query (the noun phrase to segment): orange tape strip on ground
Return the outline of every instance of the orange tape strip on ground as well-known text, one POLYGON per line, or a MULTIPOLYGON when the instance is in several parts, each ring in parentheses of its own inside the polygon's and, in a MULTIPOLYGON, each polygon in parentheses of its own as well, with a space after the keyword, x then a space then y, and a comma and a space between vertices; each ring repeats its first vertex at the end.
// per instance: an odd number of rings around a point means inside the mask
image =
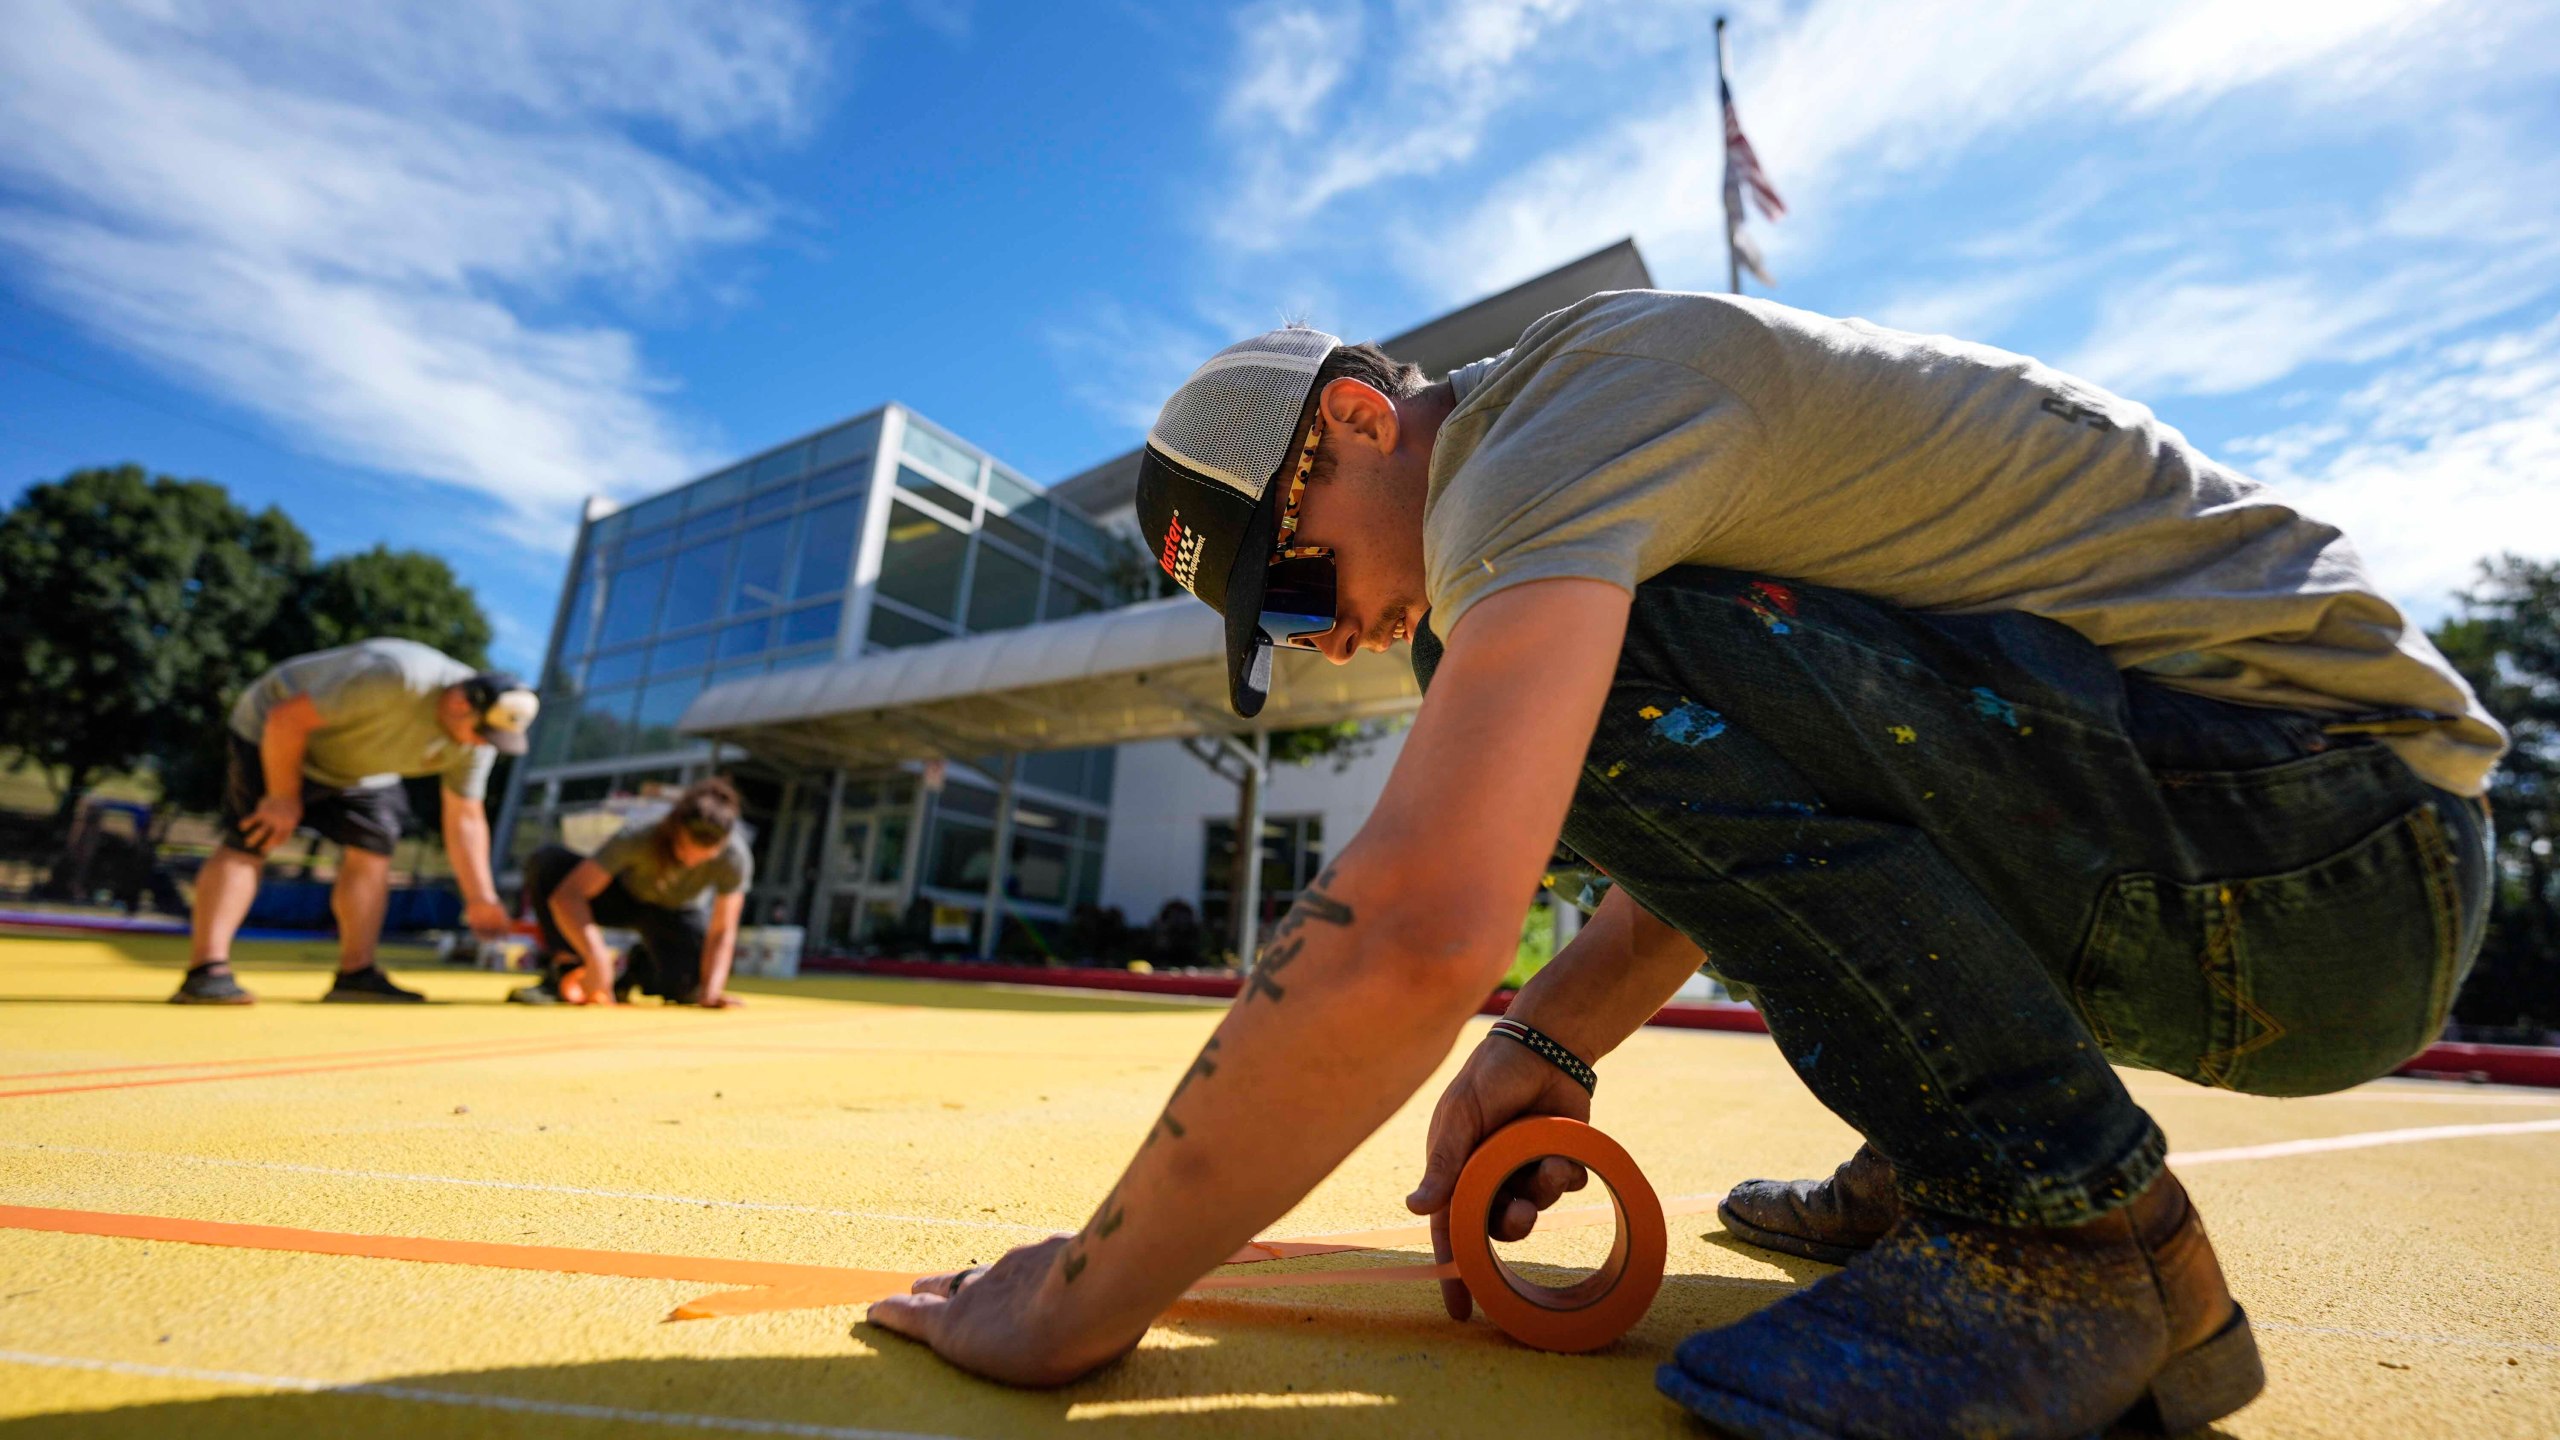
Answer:
MULTIPOLYGON (((628 1033, 549 1039, 524 1037, 475 1042, 454 1042, 449 1046, 393 1047, 384 1049, 331 1052, 314 1056, 256 1057, 227 1061, 174 1062, 169 1065, 110 1067, 95 1071, 49 1072, 53 1075, 125 1073, 137 1070, 202 1069, 210 1073, 0 1090, 0 1099, 220 1082, 229 1080, 429 1064, 476 1059, 502 1059, 580 1049, 607 1048, 637 1043, 644 1037, 628 1033), (267 1069, 212 1069, 221 1066, 250 1066, 277 1065, 267 1069), (277 1064, 305 1059, 326 1062, 310 1064, 277 1064)), ((762 1022, 723 1021, 732 1029, 769 1029, 839 1022, 846 1017, 780 1017, 762 1022)), ((675 1025, 652 1026, 645 1034, 651 1038, 677 1029, 675 1025)), ((49 1077, 46 1071, 2 1077, 0 1081, 49 1077)))
MULTIPOLYGON (((0 1228, 261 1250, 743 1286, 687 1300, 665 1318, 672 1321, 860 1304, 908 1291, 916 1281, 941 1271, 896 1271, 427 1238, 365 1235, 170 1217, 0 1205, 0 1228)), ((1606 1311, 1600 1335, 1581 1312, 1595 1310, 1612 1294, 1624 1310, 1633 1292, 1606 1272, 1565 1295, 1588 1291, 1585 1304, 1521 1301, 1522 1287, 1463 1245, 1459 1262, 1206 1277, 1195 1290, 1294 1287, 1463 1278, 1499 1325, 1525 1342, 1547 1349, 1589 1349, 1613 1339, 1643 1313, 1640 1301, 1620 1324, 1606 1311)), ((1661 1280, 1661 1215, 1666 1211, 1655 1202, 1649 1229, 1643 1215, 1653 1193, 1612 1142, 1576 1122, 1543 1118, 1507 1126, 1473 1156, 1461 1178, 1461 1195, 1481 1195, 1486 1209, 1499 1182, 1526 1158, 1565 1153, 1594 1167, 1618 1198, 1612 1205, 1550 1210, 1539 1219, 1544 1229, 1618 1222, 1621 1253, 1628 1248, 1630 1225, 1619 1207, 1633 1205, 1634 1264, 1629 1272, 1646 1302, 1661 1280), (1650 1280, 1642 1273, 1650 1253, 1650 1280)), ((1227 1261, 1229 1266, 1430 1243, 1427 1225, 1248 1243, 1227 1261)), ((1668 1208, 1673 1215, 1707 1208, 1711 1199, 1685 1199, 1668 1208)))

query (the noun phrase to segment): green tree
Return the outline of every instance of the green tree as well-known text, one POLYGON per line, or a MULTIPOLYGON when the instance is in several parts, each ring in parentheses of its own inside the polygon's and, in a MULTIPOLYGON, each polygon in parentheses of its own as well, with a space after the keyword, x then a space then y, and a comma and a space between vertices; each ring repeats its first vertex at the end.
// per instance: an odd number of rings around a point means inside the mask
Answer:
POLYGON ((2515 746, 2493 779, 2490 794, 2498 856, 2489 928, 2479 961, 2457 1005, 2457 1016, 2469 1024, 2560 1029, 2560 720, 2560 564, 2508 555, 2482 562, 2476 584, 2460 595, 2461 613, 2430 632, 2432 638, 2511 733, 2515 746))
POLYGON ((57 822, 65 825, 100 772, 136 766, 173 736, 218 724, 228 697, 270 661, 259 644, 310 563, 309 539, 278 510, 249 513, 212 482, 147 475, 138 465, 83 470, 30 488, 0 520, 0 743, 62 774, 57 822))
POLYGON ((282 656, 332 648, 371 638, 392 637, 420 641, 474 667, 484 667, 492 629, 474 594, 440 557, 417 551, 397 551, 378 543, 372 550, 331 558, 305 575, 293 602, 280 615, 274 650, 282 656))

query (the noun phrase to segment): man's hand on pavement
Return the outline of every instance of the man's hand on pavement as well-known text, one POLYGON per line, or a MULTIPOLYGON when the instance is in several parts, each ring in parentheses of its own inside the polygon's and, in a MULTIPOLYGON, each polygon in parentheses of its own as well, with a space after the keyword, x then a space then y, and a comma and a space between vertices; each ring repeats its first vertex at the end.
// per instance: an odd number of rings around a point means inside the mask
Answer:
MULTIPOLYGON (((1429 1215, 1436 1260, 1451 1261, 1449 1204, 1461 1169, 1480 1144, 1496 1130, 1522 1116, 1553 1115, 1588 1122, 1591 1097, 1556 1067, 1522 1045, 1495 1035, 1485 1038, 1439 1100, 1429 1129, 1424 1178, 1407 1200, 1410 1211, 1429 1215)), ((1488 1221, 1488 1230, 1497 1240, 1512 1241, 1528 1236, 1539 1212, 1588 1182, 1584 1167, 1559 1157, 1549 1157, 1505 1182, 1488 1221)), ((1452 1319, 1466 1320, 1472 1311, 1472 1299, 1461 1281, 1442 1281, 1444 1304, 1452 1319)))
POLYGON ((1069 1383, 1127 1354, 1144 1335, 1144 1324, 1126 1338, 1106 1337, 1099 1345, 1047 1313, 1041 1298, 1059 1251, 1072 1237, 1062 1235, 1015 1249, 991 1265, 916 1281, 912 1294, 874 1302, 865 1318, 876 1326, 924 1343, 950 1363, 978 1375, 1012 1385, 1047 1388, 1069 1383))
POLYGON ((292 836, 300 824, 303 808, 299 795, 270 794, 261 799, 255 810, 241 821, 240 832, 261 855, 292 836))

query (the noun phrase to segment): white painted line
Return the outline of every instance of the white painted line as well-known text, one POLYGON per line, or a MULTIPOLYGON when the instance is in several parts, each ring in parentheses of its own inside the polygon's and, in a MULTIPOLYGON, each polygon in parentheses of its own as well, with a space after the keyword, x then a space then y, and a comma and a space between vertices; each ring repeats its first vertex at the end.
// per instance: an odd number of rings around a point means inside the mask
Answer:
POLYGON ((309 1378, 152 1365, 138 1363, 0 1350, 0 1362, 35 1367, 109 1373, 148 1378, 208 1382, 280 1391, 350 1395, 523 1414, 829 1440, 957 1440, 949 1436, 680 1412, 654 1411, 366 1382, 337 1382, 309 1378))
POLYGON ((2428 1127, 2371 1132, 2170 1154, 2168 1164, 2184 1167, 2225 1162, 2267 1159, 2432 1141, 2493 1136, 2560 1132, 2560 1119, 2428 1127))
POLYGON ((1352 1391, 1333 1392, 1243 1393, 1208 1396, 1179 1396, 1117 1401, 1071 1403, 1064 1418, 1071 1422, 1138 1417, 1194 1415, 1211 1412, 1391 1407, 1399 1403, 1395 1397, 1352 1391))
POLYGON ((404 1172, 388 1172, 157 1152, 146 1152, 34 1142, 0 1142, 0 1149, 183 1163, 206 1166, 357 1179, 458 1186, 498 1190, 657 1202, 702 1208, 815 1215, 832 1218, 887 1221, 920 1225, 1009 1231, 1048 1236, 1065 1227, 907 1215, 771 1202, 735 1201, 694 1196, 404 1172))
POLYGON ((2533 1091, 2521 1087, 2460 1085, 2437 1081, 2384 1080, 2325 1095, 2294 1097, 2266 1097, 2199 1085, 2127 1084, 2128 1092, 2145 1105, 2158 1101, 2201 1100, 2263 1102, 2275 1099, 2286 1108, 2317 1107, 2336 1102, 2500 1107, 2531 1106, 2549 1109, 2560 1108, 2560 1091, 2533 1091))

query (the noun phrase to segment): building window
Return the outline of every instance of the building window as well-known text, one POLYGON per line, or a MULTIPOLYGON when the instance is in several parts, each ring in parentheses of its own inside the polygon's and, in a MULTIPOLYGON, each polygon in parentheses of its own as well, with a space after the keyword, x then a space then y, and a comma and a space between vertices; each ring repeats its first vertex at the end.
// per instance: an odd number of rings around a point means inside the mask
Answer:
POLYGON ((686 491, 679 489, 636 504, 629 510, 629 533, 636 539, 644 532, 672 523, 679 518, 686 506, 686 491))
POLYGON ((717 644, 717 658, 726 661, 757 655, 768 646, 772 622, 767 618, 758 618, 732 624, 720 631, 717 644))
MULTIPOLYGON (((1321 870, 1322 816, 1316 815, 1265 817, 1260 846, 1261 880, 1260 915, 1265 933, 1321 870)), ((1206 821, 1201 913, 1204 927, 1213 935, 1231 935, 1234 919, 1232 886, 1236 859, 1235 826, 1230 820, 1206 821)))
POLYGON ((861 501, 844 499, 808 511, 802 519, 800 553, 792 588, 793 598, 807 598, 843 590, 850 571, 860 524, 861 501))
POLYGON ((1040 576, 1037 568, 985 542, 982 537, 972 575, 967 627, 978 633, 1029 625, 1034 619, 1039 598, 1040 576))
POLYGON ((763 485, 796 477, 805 469, 810 447, 805 444, 794 444, 755 461, 751 477, 751 484, 763 485))
POLYGON ((710 660, 713 638, 709 633, 686 638, 659 642, 651 652, 650 673, 659 676, 698 669, 710 660))
POLYGON ((727 572, 731 542, 725 539, 699 543, 676 554, 666 585, 667 597, 656 627, 662 630, 678 630, 709 621, 717 616, 727 572))
POLYGON ((706 536, 723 533, 735 524, 740 515, 740 507, 734 503, 689 516, 680 527, 679 540, 690 541, 706 536))
POLYGON ((808 499, 815 500, 863 486, 868 479, 871 468, 870 458, 866 456, 853 462, 819 471, 808 480, 805 487, 805 494, 808 499))
POLYGON ((965 533, 915 508, 893 502, 884 544, 878 593, 938 619, 956 620, 961 575, 967 542, 965 533))
POLYGON ((622 567, 612 577, 599 643, 610 646, 644 638, 652 631, 668 568, 665 561, 654 561, 622 567))
POLYGON ((645 648, 633 647, 598 656, 589 669, 586 682, 589 689, 601 689, 629 684, 641 678, 647 653, 645 648))
POLYGON ((980 468, 978 458, 966 449, 943 438, 910 416, 905 428, 903 446, 905 455, 969 493, 975 494, 980 468))
POLYGON ((993 853, 993 832, 985 825, 954 821, 946 817, 935 824, 932 851, 927 866, 926 883, 941 889, 983 893, 988 881, 993 853))
POLYGON ((785 572, 792 527, 788 519, 761 524, 744 532, 738 539, 738 555, 727 607, 730 613, 752 612, 781 604, 784 600, 785 572))
POLYGON ((598 617, 602 569, 591 552, 579 567, 577 583, 565 616, 558 655, 563 662, 571 661, 586 651, 598 617))
POLYGON ((877 436, 877 420, 863 420, 839 427, 817 438, 813 445, 812 465, 829 466, 861 458, 866 460, 877 436))
POLYGON ((778 627, 778 644, 788 646, 832 640, 836 634, 840 616, 840 604, 833 600, 793 611, 782 617, 778 627))
POLYGON ((640 751, 672 748, 684 742, 674 728, 685 708, 704 687, 704 677, 696 674, 651 682, 641 693, 637 714, 635 745, 640 751))
POLYGON ((1099 598, 1080 588, 1069 584, 1062 580, 1053 578, 1047 586, 1047 604, 1045 619, 1055 620, 1098 611, 1105 608, 1099 598))
POLYGON ((884 604, 875 604, 872 609, 868 637, 871 644, 879 649, 888 650, 935 643, 954 638, 950 632, 919 619, 901 613, 884 604))
POLYGON ((1068 900, 1071 851, 1068 846, 1049 836, 1015 832, 1005 893, 1019 899, 1041 904, 1062 905, 1068 900))
POLYGON ((630 713, 638 693, 633 687, 589 694, 574 714, 575 729, 568 743, 568 759, 576 761, 614 757, 628 752, 630 737, 630 713))
POLYGON ((891 884, 899 881, 905 862, 905 852, 909 821, 905 815, 884 816, 880 821, 877 842, 873 851, 869 879, 876 884, 891 884))

